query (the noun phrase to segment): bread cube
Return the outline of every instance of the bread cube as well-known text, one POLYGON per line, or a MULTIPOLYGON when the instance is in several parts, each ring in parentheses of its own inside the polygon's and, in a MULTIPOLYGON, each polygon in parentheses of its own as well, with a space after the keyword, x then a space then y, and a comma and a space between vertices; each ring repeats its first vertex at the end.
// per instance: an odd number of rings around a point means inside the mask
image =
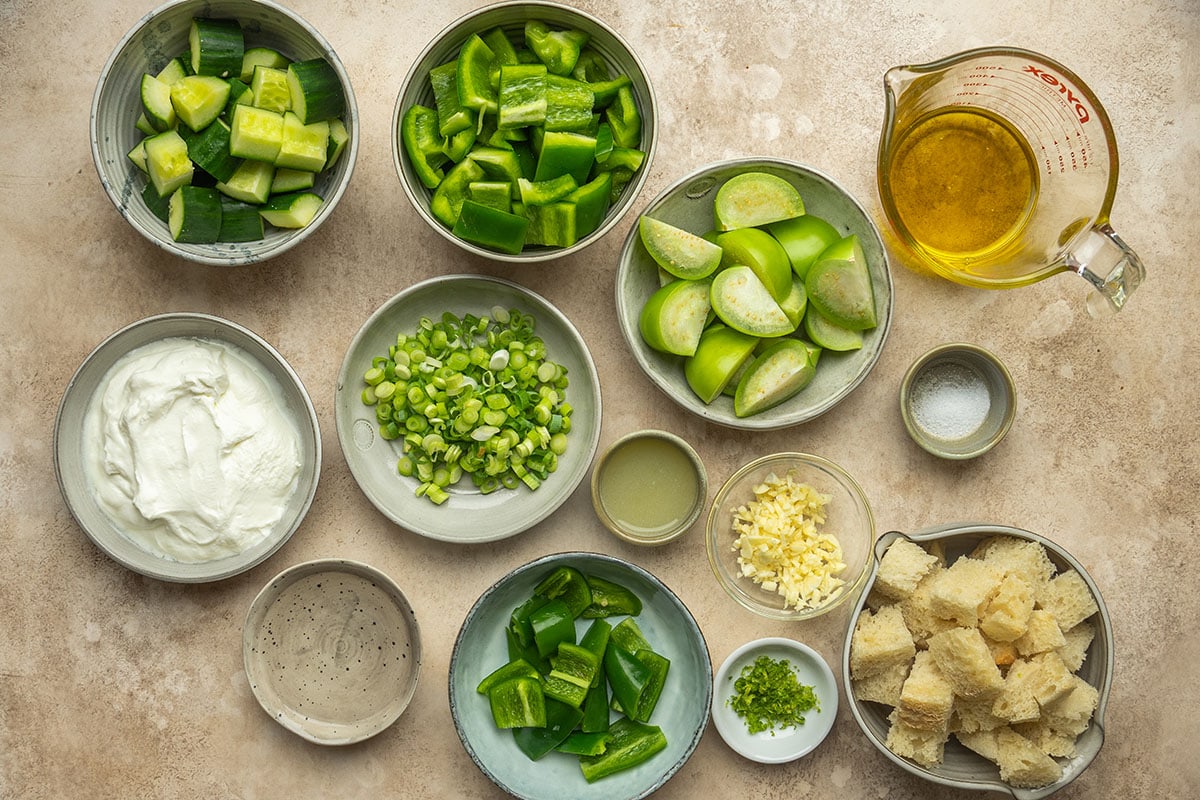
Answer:
POLYGON ((939 574, 935 583, 931 586, 930 607, 933 613, 940 618, 955 621, 959 626, 972 627, 978 625, 980 615, 988 601, 998 588, 1003 572, 992 565, 969 557, 961 557, 939 574))
POLYGON ((1076 672, 1080 669, 1086 659, 1088 650, 1095 635, 1095 627, 1090 623, 1085 621, 1062 633, 1065 643, 1055 650, 1069 670, 1076 672))
POLYGON ((1078 676, 1074 676, 1071 688, 1064 696, 1043 708, 1043 718, 1054 731, 1072 737, 1076 737, 1083 733, 1089 726, 1094 712, 1097 707, 1099 694, 1097 689, 1078 676))
POLYGON ((1041 708, 1035 696, 1035 689, 1041 679, 1041 665, 1032 661, 1020 659, 1011 665, 1005 677, 1003 689, 995 699, 992 708, 992 714, 1008 723, 1017 723, 1035 721, 1041 718, 1041 708))
POLYGON ((1032 687, 1034 696, 1040 706, 1045 707, 1053 704, 1075 688, 1076 676, 1069 670, 1054 650, 1034 656, 1032 660, 1038 667, 1038 680, 1032 687))
POLYGON ((1053 783, 1062 777, 1062 766, 1056 761, 1045 753, 1035 744, 1010 728, 1001 728, 996 731, 997 760, 1002 780, 1017 788, 1039 788, 1053 783))
POLYGON ((1032 742, 1047 755, 1052 757, 1071 758, 1076 755, 1075 736, 1066 735, 1054 730, 1045 718, 1035 721, 1013 725, 1013 729, 1032 742))
POLYGON ((1056 576, 1044 586, 1037 596, 1037 606, 1052 613, 1061 631, 1069 630, 1099 611, 1099 609, 1090 589, 1081 576, 1072 569, 1056 576))
POLYGON ((898 712, 894 709, 888 718, 891 723, 885 744, 894 754, 910 759, 923 767, 931 767, 941 763, 944 755, 944 747, 949 735, 947 731, 931 731, 914 728, 906 724, 898 718, 898 712))
POLYGON ((970 555, 997 567, 1007 574, 1015 574, 1021 576, 1032 589, 1036 592, 1054 576, 1056 569, 1044 547, 1038 542, 1005 535, 1000 535, 983 540, 970 555))
POLYGON ((1057 649, 1065 645, 1066 641, 1052 613, 1045 610, 1035 608, 1030 615, 1027 627, 1026 633, 1016 640, 1015 644, 1020 655, 1027 657, 1039 653, 1057 649))
POLYGON ((906 626, 900 608, 894 605, 888 605, 871 614, 864 610, 856 624, 851 640, 850 663, 852 678, 859 679, 880 673, 898 664, 906 663, 912 659, 916 649, 911 635, 906 626))
POLYGON ((955 732, 955 737, 962 745, 993 763, 997 762, 999 755, 999 747, 997 741, 997 731, 1001 725, 996 728, 966 732, 955 732))
POLYGON ((1016 646, 1014 642, 998 642, 992 639, 985 634, 984 639, 992 655, 994 663, 999 667, 1003 668, 1007 668, 1015 662, 1019 655, 1016 646))
POLYGON ((928 648, 941 672, 950 683, 956 695, 968 698, 977 698, 997 695, 1004 686, 1004 679, 994 661, 980 631, 975 628, 960 627, 931 636, 928 641, 928 648))
POLYGON ((937 564, 937 557, 928 553, 923 547, 907 539, 899 538, 890 545, 880 561, 874 584, 875 590, 895 600, 902 600, 910 595, 924 576, 937 564))
POLYGON ((1001 580, 995 593, 987 603, 981 616, 979 627, 985 635, 998 642, 1013 642, 1026 632, 1030 615, 1034 607, 1034 593, 1027 581, 1018 573, 1007 573, 1001 580))
POLYGON ((911 663, 904 661, 875 674, 859 679, 852 679, 852 692, 858 700, 878 703, 893 707, 899 704, 903 685, 909 673, 911 663))
POLYGON ((924 648, 929 637, 937 633, 957 627, 956 623, 950 620, 941 619, 932 612, 931 589, 944 570, 943 566, 935 565, 919 583, 911 594, 899 603, 904 619, 917 647, 924 648))
POLYGON ((923 730, 938 731, 947 729, 953 707, 954 696, 952 687, 942 674, 928 651, 920 651, 916 655, 911 669, 903 685, 897 707, 898 719, 911 727, 923 730))
POLYGON ((992 713, 994 699, 989 697, 973 699, 955 697, 954 709, 949 728, 957 735, 961 733, 969 734, 986 731, 991 731, 1008 724, 1006 720, 1000 718, 992 713))

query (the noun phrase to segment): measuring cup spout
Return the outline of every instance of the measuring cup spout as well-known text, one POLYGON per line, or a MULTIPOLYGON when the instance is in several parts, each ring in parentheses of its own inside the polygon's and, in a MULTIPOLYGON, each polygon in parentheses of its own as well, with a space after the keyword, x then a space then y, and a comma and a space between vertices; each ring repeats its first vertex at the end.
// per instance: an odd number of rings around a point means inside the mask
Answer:
POLYGON ((1145 269, 1139 257, 1116 233, 1109 224, 1105 223, 1088 230, 1066 256, 1064 260, 1066 267, 1088 281, 1098 291, 1088 295, 1087 308, 1092 317, 1104 316, 1121 310, 1131 294, 1140 284, 1145 276, 1145 269))

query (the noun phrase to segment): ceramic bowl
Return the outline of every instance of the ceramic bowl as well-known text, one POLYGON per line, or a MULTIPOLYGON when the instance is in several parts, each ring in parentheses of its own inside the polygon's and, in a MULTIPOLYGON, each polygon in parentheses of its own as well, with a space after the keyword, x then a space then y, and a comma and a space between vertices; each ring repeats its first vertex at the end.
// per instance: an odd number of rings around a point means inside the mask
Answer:
POLYGON ((962 790, 979 790, 1001 793, 1019 800, 1039 800, 1054 794, 1078 777, 1098 755, 1104 740, 1104 718, 1113 677, 1114 643, 1111 619, 1098 588, 1081 563, 1063 548, 1044 536, 1009 526, 978 523, 963 523, 931 528, 910 534, 893 531, 883 534, 875 544, 868 583, 849 619, 842 656, 841 675, 853 717, 872 745, 890 761, 907 772, 934 783, 962 790), (1076 674, 1098 690, 1098 702, 1089 727, 1075 742, 1075 756, 1059 760, 1063 767, 1062 778, 1050 785, 1034 789, 1017 788, 1001 781, 996 765, 962 746, 952 735, 945 746, 943 763, 928 769, 893 753, 886 745, 891 707, 857 698, 850 677, 851 638, 875 582, 879 561, 890 545, 898 539, 905 538, 924 546, 940 548, 948 564, 973 551, 978 544, 992 536, 1008 536, 1040 543, 1059 572, 1073 568, 1088 586, 1099 610, 1089 621, 1096 630, 1082 665, 1076 674))
POLYGON ((600 438, 601 396, 596 369, 583 339, 568 319, 544 298, 510 281, 479 276, 455 275, 426 280, 401 291, 372 314, 351 341, 339 373, 335 399, 335 422, 341 449, 360 488, 379 511, 401 527, 430 538, 459 543, 475 543, 493 541, 515 535, 540 522, 566 501, 587 475, 600 438), (400 440, 388 441, 380 437, 374 408, 362 403, 363 376, 375 357, 385 356, 400 332, 414 333, 422 317, 440 319, 444 312, 489 316, 495 306, 518 309, 535 317, 535 333, 545 341, 548 357, 567 368, 570 383, 565 395, 573 407, 567 451, 559 458, 558 468, 533 492, 523 486, 481 494, 467 477, 449 489, 450 498, 439 506, 414 493, 420 482, 397 474, 397 461, 401 454, 400 440))
POLYGON ((900 390, 900 408, 905 427, 913 441, 929 453, 946 459, 959 460, 974 458, 990 450, 1003 439, 1011 427, 1016 414, 1016 389, 1012 378, 1004 364, 991 352, 979 346, 963 343, 951 343, 934 348, 915 361, 904 376, 900 390))
POLYGON ((53 448, 56 476, 68 508, 87 536, 107 555, 130 570, 160 580, 178 582, 208 582, 233 576, 260 564, 282 547, 300 526, 316 492, 322 453, 318 421, 313 405, 298 375, 273 347, 253 332, 226 319, 199 313, 171 313, 144 318, 108 336, 84 359, 65 389, 56 417, 53 448), (84 450, 91 435, 86 412, 111 369, 123 357, 137 348, 173 337, 208 339, 232 345, 259 365, 274 384, 299 433, 301 473, 277 524, 265 538, 239 554, 198 563, 185 563, 164 558, 137 545, 98 500, 92 486, 84 450))
POLYGON ((422 657, 420 630, 412 608, 400 587, 384 573, 363 563, 340 559, 323 559, 298 564, 280 573, 259 592, 248 611, 243 630, 243 660, 248 682, 259 704, 276 722, 299 736, 317 744, 344 745, 364 740, 387 728, 402 714, 416 691, 422 657))
MULTIPOLYGON (((455 641, 450 661, 449 698, 454 724, 467 753, 484 774, 510 795, 527 800, 556 800, 565 796, 581 800, 629 800, 646 797, 661 787, 684 765, 696 747, 707 725, 713 689, 711 661, 704 637, 691 613, 677 596, 655 576, 631 563, 605 555, 590 553, 561 553, 541 557, 510 572, 485 591, 469 611, 455 641), (504 631, 513 609, 525 602, 541 579, 560 565, 573 566, 584 573, 617 582, 635 592, 644 604, 635 621, 655 651, 671 660, 670 671, 650 723, 663 729, 668 747, 640 765, 588 785, 583 778, 577 757, 553 752, 532 763, 516 748, 510 731, 496 729, 487 698, 475 690, 481 679, 509 660, 504 631)), ((576 621, 581 635, 588 620, 576 621)), ((608 620, 615 625, 622 619, 614 616, 608 620)))
POLYGON ((330 43, 313 27, 293 11, 270 0, 172 0, 145 14, 121 39, 101 71, 91 107, 90 130, 93 159, 103 188, 123 218, 141 235, 170 254, 201 264, 224 266, 251 264, 282 254, 312 235, 332 215, 350 180, 357 156, 359 132, 357 107, 349 76, 330 43), (284 229, 266 225, 263 240, 243 243, 192 244, 174 242, 166 223, 149 210, 141 195, 148 179, 127 156, 143 136, 134 126, 142 112, 139 84, 143 73, 156 74, 170 59, 187 51, 189 28, 193 17, 234 18, 241 22, 247 47, 268 46, 295 60, 324 57, 338 74, 345 100, 343 119, 350 138, 336 164, 318 175, 313 190, 326 201, 314 219, 303 229, 284 229))
POLYGON ((710 565, 721 587, 743 608, 766 618, 787 621, 811 619, 825 613, 854 598, 862 587, 870 564, 870 549, 875 538, 875 522, 867 499, 860 485, 838 465, 820 456, 800 453, 777 453, 752 460, 733 473, 719 489, 710 508, 706 528, 706 547, 710 565), (772 477, 808 486, 827 498, 824 508, 825 520, 816 527, 817 534, 831 534, 838 539, 845 567, 838 576, 842 583, 815 605, 798 607, 785 604, 785 597, 776 592, 764 589, 750 578, 744 577, 738 559, 741 552, 733 546, 737 536, 733 524, 738 510, 756 499, 755 488, 772 477))
POLYGON ((732 652, 723 663, 715 676, 712 712, 713 722, 722 738, 730 748, 751 761, 768 764, 779 764, 796 760, 812 752, 827 736, 836 720, 838 707, 838 687, 832 671, 822 656, 810 647, 793 639, 781 637, 768 637, 747 642, 732 652), (801 685, 811 687, 819 705, 804 715, 804 724, 750 733, 746 721, 729 706, 736 695, 736 683, 743 670, 764 656, 776 661, 785 660, 792 669, 801 685))
POLYGON ((588 12, 559 3, 535 0, 500 2, 469 12, 446 26, 420 53, 404 78, 395 106, 392 122, 392 156, 404 192, 422 219, 442 236, 467 252, 498 261, 514 263, 538 262, 567 256, 582 250, 616 226, 633 205, 648 176, 657 145, 657 103, 647 69, 629 44, 605 22, 588 12), (435 108, 429 70, 455 60, 463 43, 471 34, 482 34, 496 27, 504 28, 512 42, 523 43, 525 22, 540 19, 552 28, 581 30, 589 35, 587 46, 596 51, 608 64, 612 73, 627 75, 642 120, 640 149, 645 153, 644 161, 618 198, 611 206, 597 229, 568 247, 527 246, 520 254, 503 253, 470 243, 454 235, 429 209, 433 192, 422 183, 412 165, 400 137, 400 127, 405 112, 415 104, 435 108))
POLYGON ((832 178, 811 167, 776 158, 749 158, 719 162, 696 170, 670 185, 646 206, 642 214, 700 235, 714 229, 713 204, 717 191, 728 179, 747 171, 765 172, 785 179, 799 190, 807 213, 826 219, 843 236, 856 233, 866 258, 875 296, 878 325, 864 333, 862 349, 848 352, 822 351, 813 381, 792 398, 768 410, 741 419, 735 415, 731 396, 720 395, 710 404, 704 404, 686 382, 682 358, 655 350, 646 344, 639 331, 639 315, 647 300, 660 287, 659 268, 642 243, 637 224, 630 229, 620 256, 615 287, 616 306, 622 333, 637 363, 655 386, 681 407, 707 421, 738 429, 770 430, 804 423, 832 409, 864 381, 883 349, 890 327, 893 303, 892 284, 886 251, 876 225, 859 201, 832 178))
POLYGON ((592 472, 591 489, 593 507, 602 524, 619 539, 633 544, 651 546, 665 544, 675 540, 691 529, 702 513, 707 501, 707 474, 705 466, 693 447, 677 435, 661 430, 644 430, 629 433, 615 441, 597 460, 592 472))

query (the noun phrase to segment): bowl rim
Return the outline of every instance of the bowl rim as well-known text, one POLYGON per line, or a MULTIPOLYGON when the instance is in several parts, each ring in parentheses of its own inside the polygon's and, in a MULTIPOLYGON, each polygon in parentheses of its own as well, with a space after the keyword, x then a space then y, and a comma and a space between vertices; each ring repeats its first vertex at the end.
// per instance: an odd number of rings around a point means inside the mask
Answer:
MULTIPOLYGON (((180 583, 206 583, 225 579, 245 572, 264 562, 280 550, 298 530, 307 516, 319 485, 323 455, 318 417, 310 396, 300 377, 288 361, 265 339, 246 327, 223 317, 201 312, 165 312, 135 320, 104 337, 81 361, 63 390, 55 417, 51 445, 55 475, 63 499, 76 524, 99 550, 123 567, 142 575, 162 581, 180 583), (271 546, 254 558, 240 564, 241 553, 205 563, 209 565, 227 564, 219 571, 199 575, 178 569, 179 563, 160 557, 153 563, 162 565, 160 569, 152 569, 124 557, 85 524, 80 508, 83 498, 67 484, 62 455, 65 444, 62 431, 68 401, 98 354, 118 340, 134 334, 141 328, 175 320, 210 325, 235 332, 245 337, 269 356, 288 378, 292 388, 302 403, 303 415, 295 420, 301 438, 305 438, 304 429, 310 427, 312 433, 313 477, 306 489, 293 521, 271 546)), ((256 353, 247 352, 248 356, 258 361, 256 353)), ((244 351, 240 344, 223 340, 244 351)), ((119 530, 113 525, 114 531, 120 536, 119 530)))
MULTIPOLYGON (((1105 737, 1105 717, 1114 670, 1113 633, 1110 615, 1097 585, 1083 565, 1063 547, 1047 537, 1025 529, 1006 525, 974 521, 962 521, 942 524, 921 529, 912 533, 891 530, 881 535, 874 544, 867 585, 849 616, 843 643, 841 677, 852 716, 865 737, 890 761, 911 774, 937 784, 953 788, 997 792, 1010 795, 1016 800, 1041 800, 1066 787, 1085 771, 1102 749, 1105 737), (940 775, 895 754, 872 731, 864 719, 860 701, 854 696, 850 674, 850 649, 853 630, 866 604, 870 586, 874 583, 882 555, 890 544, 901 537, 920 544, 953 538, 961 535, 1006 535, 1037 542, 1075 569, 1088 587, 1099 609, 1095 616, 1104 639, 1108 643, 1098 687, 1098 703, 1090 725, 1097 730, 1098 743, 1093 752, 1083 755, 1079 768, 1053 784, 1036 789, 1026 789, 1015 787, 997 779, 961 780, 940 775)), ((1082 757, 1078 756, 1070 760, 1077 761, 1082 757)))
POLYGON ((705 529, 705 544, 710 568, 723 590, 742 607, 762 617, 782 621, 800 621, 816 618, 840 606, 861 594, 871 572, 872 557, 869 543, 875 539, 876 525, 874 514, 865 491, 855 478, 836 462, 819 455, 793 451, 783 451, 760 456, 750 460, 733 472, 721 485, 710 504, 705 529), (721 574, 716 546, 717 519, 724 501, 734 486, 752 472, 772 462, 799 461, 829 473, 845 486, 848 492, 860 501, 869 525, 867 551, 858 574, 844 585, 844 589, 838 596, 818 607, 796 611, 770 609, 748 602, 721 574))
POLYGON ((673 541, 689 531, 702 514, 707 504, 708 479, 706 467, 694 447, 682 437, 668 431, 654 428, 629 431, 617 439, 597 457, 593 465, 590 485, 593 508, 598 518, 608 531, 621 540, 638 546, 657 546, 673 541), (624 528, 605 510, 601 495, 601 484, 604 470, 611 456, 628 443, 645 439, 655 439, 667 442, 687 457, 697 484, 697 497, 689 514, 674 527, 661 535, 649 537, 640 536, 624 528))
POLYGON ((242 626, 242 645, 243 669, 252 694, 264 712, 281 726, 304 739, 317 744, 336 746, 351 744, 369 739, 391 726, 407 709, 415 695, 422 665, 422 651, 420 627, 410 601, 398 583, 385 572, 364 562, 346 558, 318 558, 294 564, 282 570, 261 587, 248 607, 242 626), (376 583, 395 604, 397 609, 405 616, 410 633, 409 646, 412 659, 411 675, 389 717, 383 719, 377 728, 335 739, 323 738, 297 724, 279 708, 268 707, 267 701, 253 677, 258 661, 253 655, 255 636, 264 615, 283 592, 298 580, 312 574, 347 572, 376 583))
MULTIPOLYGON (((748 641, 734 649, 719 667, 714 678, 714 686, 719 687, 727 684, 732 675, 733 668, 749 654, 770 649, 780 649, 796 654, 820 674, 832 692, 832 702, 828 709, 830 713, 821 715, 821 725, 817 736, 794 751, 778 757, 771 757, 753 749, 754 737, 743 733, 745 743, 737 738, 735 732, 727 730, 725 721, 727 717, 718 709, 723 693, 715 689, 712 701, 712 716, 714 724, 725 743, 733 750, 747 759, 764 764, 781 764, 797 760, 811 753, 821 745, 835 726, 840 699, 840 692, 832 669, 826 659, 812 647, 793 638, 782 636, 767 636, 748 641)), ((823 707, 831 698, 821 698, 823 707)))
POLYGON ((329 41, 299 13, 272 0, 242 0, 251 4, 261 6, 290 19, 311 36, 339 77, 345 100, 344 122, 350 134, 346 149, 340 157, 346 164, 344 177, 333 184, 317 216, 306 227, 290 231, 271 249, 259 254, 248 254, 237 250, 220 256, 179 247, 160 231, 152 230, 133 217, 122 204, 116 190, 103 169, 104 159, 100 149, 99 117, 105 86, 115 63, 133 41, 162 14, 177 6, 194 5, 208 12, 212 0, 167 0, 145 13, 125 32, 111 51, 100 71, 90 107, 89 120, 90 146, 94 167, 106 195, 124 220, 144 238, 165 252, 191 262, 220 267, 235 267, 257 264, 284 253, 301 243, 330 216, 344 194, 351 180, 357 160, 360 134, 357 103, 348 71, 329 41))
POLYGON ((798 418, 773 418, 759 414, 742 418, 716 413, 711 405, 685 402, 664 379, 659 371, 645 362, 639 342, 634 340, 635 332, 623 321, 637 318, 637 314, 629 311, 622 289, 622 277, 628 270, 630 255, 640 234, 636 224, 631 227, 618 255, 617 277, 613 283, 619 326, 629 351, 643 372, 656 388, 682 409, 707 421, 733 429, 758 431, 777 430, 803 424, 831 411, 864 382, 878 362, 890 334, 895 302, 890 256, 878 224, 860 200, 839 181, 819 168, 790 159, 774 156, 743 156, 711 162, 694 169, 666 186, 642 208, 638 215, 652 215, 668 196, 692 182, 718 171, 739 168, 746 170, 761 167, 791 170, 833 186, 859 212, 879 253, 887 287, 887 299, 880 315, 880 324, 871 332, 878 331, 878 342, 857 375, 831 398, 805 416, 798 418))
POLYGON ((462 14, 439 30, 414 59, 400 84, 392 115, 390 135, 393 164, 404 192, 414 209, 427 225, 448 241, 474 255, 496 261, 517 264, 539 263, 572 255, 598 240, 619 224, 632 209, 646 183, 657 148, 657 100, 649 72, 640 57, 625 38, 607 23, 587 10, 551 0, 503 0, 462 14), (424 75, 418 75, 418 67, 447 37, 474 23, 478 18, 503 12, 510 8, 544 8, 584 20, 602 30, 616 42, 634 63, 645 81, 646 97, 642 104, 643 136, 645 159, 642 166, 623 192, 618 203, 624 207, 613 213, 612 207, 598 228, 569 247, 547 247, 515 254, 504 253, 482 247, 458 238, 429 212, 425 188, 412 185, 404 168, 407 157, 400 141, 400 124, 407 108, 404 104, 405 94, 414 81, 424 79, 424 75), (650 123, 648 137, 645 132, 647 119, 650 123))

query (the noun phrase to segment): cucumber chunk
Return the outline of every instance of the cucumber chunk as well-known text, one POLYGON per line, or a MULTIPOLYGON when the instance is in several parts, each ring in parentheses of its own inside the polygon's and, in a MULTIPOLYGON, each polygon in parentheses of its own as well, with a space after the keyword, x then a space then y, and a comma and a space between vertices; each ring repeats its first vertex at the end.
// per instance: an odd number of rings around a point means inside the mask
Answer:
POLYGON ((270 188, 270 194, 280 194, 310 189, 315 185, 315 173, 310 171, 287 168, 276 168, 270 188))
POLYGON ((265 162, 246 158, 240 165, 228 181, 218 182, 216 188, 222 193, 232 198, 245 202, 259 204, 265 203, 270 195, 270 190, 276 170, 275 165, 265 162))
POLYGON ((282 137, 279 150, 273 162, 278 167, 307 170, 317 172, 324 168, 328 149, 329 127, 326 121, 304 124, 295 113, 288 111, 283 114, 282 137))
POLYGON ((140 97, 146 119, 152 131, 157 132, 165 131, 172 128, 176 125, 177 118, 176 111, 172 102, 172 92, 170 84, 149 74, 144 74, 141 79, 140 92, 140 97))
POLYGON ((287 77, 291 98, 291 108, 305 125, 341 116, 344 111, 345 101, 340 81, 336 72, 326 60, 320 57, 290 64, 287 69, 287 77))
POLYGON ((349 133, 343 121, 336 117, 329 120, 329 140, 325 168, 330 169, 334 166, 344 151, 349 141, 349 133))
POLYGON ((308 226, 320 210, 324 201, 320 196, 312 192, 295 192, 270 198, 260 209, 261 216, 269 223, 281 228, 302 228, 308 226))
POLYGON ((217 181, 228 181, 243 161, 230 153, 230 128, 223 120, 218 119, 198 133, 186 132, 182 134, 187 144, 189 156, 194 163, 217 181))
POLYGON ((155 77, 169 86, 179 80, 188 75, 192 74, 189 62, 181 56, 172 59, 157 73, 155 77))
POLYGON ((194 74, 223 77, 240 76, 244 52, 244 40, 241 26, 236 19, 216 19, 194 18, 190 26, 189 37, 190 63, 194 74))
POLYGON ((266 67, 279 70, 286 70, 290 60, 281 53, 271 48, 262 46, 258 46, 245 49, 243 56, 241 69, 239 77, 242 82, 248 83, 252 80, 255 68, 260 65, 266 67))
POLYGON ((178 242, 206 244, 216 242, 220 233, 222 214, 219 193, 213 189, 187 185, 179 188, 170 196, 168 223, 173 239, 178 242))
POLYGON ((283 139, 284 115, 249 105, 240 105, 235 108, 231 124, 231 142, 230 151, 235 156, 273 163, 279 154, 283 139))
POLYGON ((252 92, 252 105, 268 110, 283 113, 291 108, 291 98, 286 71, 260 65, 255 67, 250 85, 252 92))
POLYGON ((200 131, 207 127, 223 112, 230 94, 230 84, 225 80, 214 76, 192 75, 180 79, 170 86, 170 99, 180 121, 193 131, 200 131))
POLYGON ((264 235, 264 223, 257 205, 242 202, 222 195, 220 199, 222 217, 217 241, 224 242, 244 242, 261 240, 264 235))
POLYGON ((180 187, 191 183, 194 171, 194 166, 188 155, 187 143, 175 130, 169 130, 144 139, 148 175, 155 189, 160 196, 169 196, 180 187))

